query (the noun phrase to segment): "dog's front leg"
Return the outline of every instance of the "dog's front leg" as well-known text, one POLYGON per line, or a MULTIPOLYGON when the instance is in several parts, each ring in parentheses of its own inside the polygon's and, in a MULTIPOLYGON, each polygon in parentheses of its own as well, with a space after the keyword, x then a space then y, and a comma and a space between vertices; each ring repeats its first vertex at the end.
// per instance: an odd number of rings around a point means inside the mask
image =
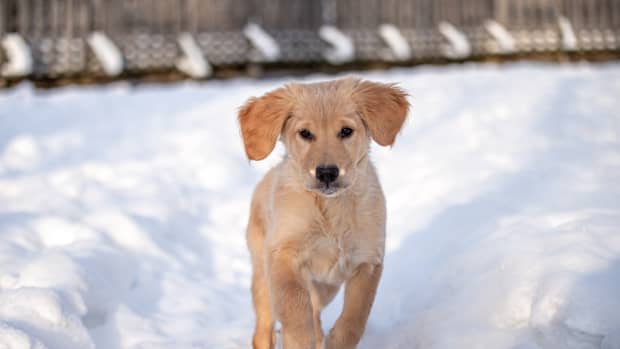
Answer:
POLYGON ((295 261, 296 255, 295 251, 280 249, 272 252, 269 260, 270 268, 270 272, 271 296, 275 314, 282 326, 281 331, 282 335, 283 349, 315 349, 316 342, 313 324, 312 307, 310 294, 305 285, 301 271, 297 269, 295 261))
POLYGON ((325 349, 354 349, 360 340, 365 328, 368 316, 374 300, 377 287, 382 271, 382 264, 373 264, 365 263, 360 266, 352 277, 346 282, 345 289, 345 295, 343 311, 330 332, 325 341, 325 349))

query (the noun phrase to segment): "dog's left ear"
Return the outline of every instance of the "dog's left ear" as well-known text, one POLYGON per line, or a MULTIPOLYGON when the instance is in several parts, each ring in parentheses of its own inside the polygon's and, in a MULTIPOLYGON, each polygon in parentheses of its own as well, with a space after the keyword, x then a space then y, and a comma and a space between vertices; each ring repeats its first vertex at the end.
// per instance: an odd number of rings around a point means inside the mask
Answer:
POLYGON ((379 144, 383 146, 390 146, 394 143, 396 136, 401 129, 407 117, 410 105, 407 99, 407 95, 404 91, 392 84, 385 84, 361 80, 357 82, 353 96, 363 120, 367 125, 373 139, 379 144))
POLYGON ((290 115, 291 105, 291 100, 289 90, 289 85, 268 93, 261 97, 257 98, 250 98, 240 110, 238 116, 241 132, 247 157, 251 160, 261 160, 268 156, 274 148, 285 122, 290 115))

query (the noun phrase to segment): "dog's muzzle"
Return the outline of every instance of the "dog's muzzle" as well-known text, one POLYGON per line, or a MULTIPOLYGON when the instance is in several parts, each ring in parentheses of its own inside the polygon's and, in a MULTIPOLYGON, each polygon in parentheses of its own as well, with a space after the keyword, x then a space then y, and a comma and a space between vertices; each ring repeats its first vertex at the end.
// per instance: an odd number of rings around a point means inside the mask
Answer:
POLYGON ((315 189, 324 195, 329 196, 336 194, 341 188, 341 185, 337 181, 340 174, 340 169, 335 165, 330 164, 326 165, 321 165, 316 167, 315 172, 315 177, 319 183, 315 189))
POLYGON ((332 183, 338 178, 339 174, 339 168, 335 165, 321 165, 317 166, 315 174, 317 180, 324 184, 328 186, 332 183))

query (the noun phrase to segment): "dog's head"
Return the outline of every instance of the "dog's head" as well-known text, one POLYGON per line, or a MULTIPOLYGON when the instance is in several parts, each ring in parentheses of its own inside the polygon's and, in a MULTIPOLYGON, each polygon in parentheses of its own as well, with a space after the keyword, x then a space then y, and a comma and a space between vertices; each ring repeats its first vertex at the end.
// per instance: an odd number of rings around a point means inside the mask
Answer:
POLYGON ((353 184, 356 178, 358 165, 366 158, 371 137, 379 144, 385 146, 392 145, 407 116, 409 106, 406 93, 395 86, 350 78, 339 80, 308 84, 293 83, 268 93, 259 98, 251 98, 239 111, 239 121, 247 157, 251 160, 262 160, 270 154, 280 136, 295 168, 295 172, 307 190, 313 191, 326 196, 334 196, 353 184))

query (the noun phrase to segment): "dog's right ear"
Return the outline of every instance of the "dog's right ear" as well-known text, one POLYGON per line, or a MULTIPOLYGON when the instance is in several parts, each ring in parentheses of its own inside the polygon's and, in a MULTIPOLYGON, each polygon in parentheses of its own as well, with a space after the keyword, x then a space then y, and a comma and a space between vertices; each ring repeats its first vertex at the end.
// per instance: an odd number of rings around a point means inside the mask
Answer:
POLYGON ((257 98, 250 98, 240 109, 238 116, 241 132, 247 157, 251 160, 261 160, 268 156, 274 148, 278 138, 286 121, 290 115, 292 107, 292 100, 288 85, 268 93, 261 97, 257 98))

